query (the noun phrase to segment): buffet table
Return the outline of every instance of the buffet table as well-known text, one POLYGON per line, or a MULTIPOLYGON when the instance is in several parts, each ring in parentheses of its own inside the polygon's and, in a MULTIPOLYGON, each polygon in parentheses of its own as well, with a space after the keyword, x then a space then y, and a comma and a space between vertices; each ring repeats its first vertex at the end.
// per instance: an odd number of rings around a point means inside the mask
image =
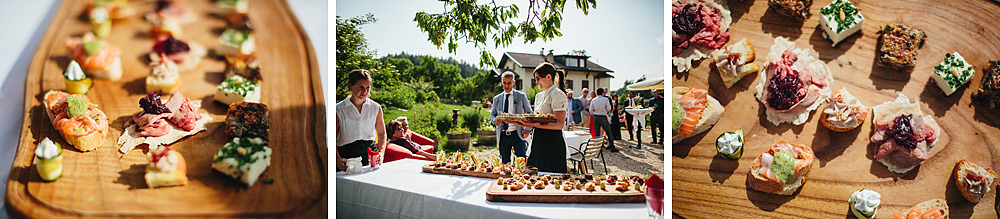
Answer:
POLYGON ((630 148, 641 149, 650 149, 647 147, 643 148, 641 145, 641 141, 642 137, 641 131, 645 126, 645 116, 653 112, 655 109, 647 108, 641 108, 637 109, 629 108, 624 111, 634 116, 633 117, 633 121, 631 121, 635 130, 637 137, 637 146, 629 146, 630 148))
POLYGON ((336 178, 336 216, 343 218, 591 218, 598 215, 614 216, 624 218, 647 218, 646 203, 607 204, 524 203, 492 202, 486 201, 486 192, 489 183, 495 182, 493 179, 422 173, 420 167, 432 162, 421 160, 406 159, 384 164, 377 170, 347 176, 342 172, 338 172, 336 178))

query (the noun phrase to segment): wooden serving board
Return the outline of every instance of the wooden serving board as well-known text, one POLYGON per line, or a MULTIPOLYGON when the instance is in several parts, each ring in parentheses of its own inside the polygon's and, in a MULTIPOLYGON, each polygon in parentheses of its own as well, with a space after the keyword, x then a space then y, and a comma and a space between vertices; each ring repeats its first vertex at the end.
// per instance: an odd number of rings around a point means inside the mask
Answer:
POLYGON ((505 116, 500 116, 495 119, 497 119, 501 121, 516 122, 521 122, 546 123, 554 123, 558 121, 554 118, 532 117, 525 117, 505 116))
POLYGON ((728 1, 733 19, 729 44, 748 37, 757 53, 756 63, 763 67, 775 37, 788 37, 796 43, 796 47, 817 50, 819 59, 827 63, 835 78, 830 87, 835 91, 843 86, 866 106, 873 106, 894 100, 899 92, 918 99, 925 115, 932 115, 942 128, 938 143, 928 152, 928 159, 917 168, 905 174, 893 174, 883 165, 873 160, 872 144, 869 139, 873 130, 870 116, 860 128, 844 133, 832 132, 821 125, 818 112, 813 112, 808 122, 802 125, 783 124, 776 127, 766 120, 764 107, 754 96, 756 83, 765 76, 758 74, 749 75, 727 90, 716 70, 710 70, 708 61, 699 62, 689 73, 673 73, 672 86, 695 86, 706 89, 725 106, 725 111, 718 123, 711 130, 673 145, 672 170, 672 211, 681 217, 700 218, 715 218, 739 216, 770 218, 830 218, 851 217, 847 201, 853 192, 862 189, 871 189, 882 194, 878 218, 888 218, 926 200, 940 198, 948 201, 952 218, 996 218, 997 190, 990 191, 977 205, 963 199, 950 176, 957 160, 966 159, 982 166, 997 169, 1000 161, 1000 111, 971 103, 970 96, 980 86, 988 59, 1000 59, 1000 26, 991 25, 1000 22, 1000 5, 994 1, 896 0, 867 1, 851 0, 860 8, 865 20, 861 32, 832 47, 819 28, 819 9, 832 0, 814 1, 810 10, 812 14, 805 22, 799 22, 768 9, 767 1, 728 1), (781 140, 812 146, 816 159, 807 181, 794 196, 773 195, 747 188, 747 173, 752 162, 772 144, 781 140), (916 67, 911 73, 875 67, 877 33, 889 22, 901 23, 925 31, 928 35, 917 59, 916 67), (950 96, 945 96, 930 78, 933 67, 943 61, 945 54, 957 51, 976 67, 977 74, 969 83, 950 96), (717 154, 714 144, 718 135, 741 128, 745 131, 745 154, 737 161, 729 160, 717 154))
MULTIPOLYGON (((196 69, 180 74, 180 90, 186 97, 203 102, 201 111, 209 113, 212 119, 207 125, 207 130, 172 145, 187 161, 189 185, 152 189, 147 187, 143 175, 149 159, 146 146, 141 146, 126 154, 120 154, 116 142, 123 130, 121 126, 139 110, 138 100, 145 95, 144 79, 150 72, 146 57, 154 42, 147 33, 151 27, 141 16, 155 8, 155 1, 131 1, 138 14, 127 19, 114 22, 110 42, 122 48, 123 78, 118 81, 97 80, 87 96, 110 117, 111 127, 104 143, 98 150, 84 153, 68 146, 51 124, 44 111, 41 101, 44 91, 65 89, 62 73, 70 60, 64 41, 71 36, 80 36, 92 28, 82 15, 87 1, 64 1, 60 7, 34 55, 27 73, 23 122, 20 138, 7 185, 6 205, 14 216, 32 218, 73 217, 99 218, 136 217, 176 218, 183 217, 225 218, 234 217, 321 217, 327 214, 327 148, 325 136, 325 106, 316 57, 304 30, 285 1, 253 1, 249 14, 256 26, 257 52, 263 75, 261 102, 269 105, 270 133, 270 146, 273 150, 270 166, 254 186, 248 187, 231 178, 213 170, 211 164, 214 153, 232 138, 224 133, 224 123, 227 106, 211 101, 216 86, 224 80, 224 61, 205 58, 196 69), (39 141, 47 137, 64 146, 63 176, 55 182, 43 182, 32 163, 34 159, 33 151, 39 141), (266 178, 274 179, 273 185, 264 183, 266 178)), ((184 1, 199 19, 196 23, 183 25, 183 34, 179 39, 200 44, 210 49, 218 46, 218 36, 226 25, 226 20, 213 12, 217 9, 211 1, 184 1)))
POLYGON ((525 188, 515 191, 505 190, 502 185, 492 182, 486 193, 487 201, 498 202, 521 202, 544 203, 626 203, 645 202, 645 196, 643 192, 632 189, 622 192, 615 190, 613 185, 607 185, 606 190, 602 190, 598 187, 596 191, 577 190, 565 191, 556 189, 553 185, 547 185, 545 189, 539 190, 525 188))
MULTIPOLYGON (((433 164, 430 164, 422 166, 422 171, 428 173, 451 175, 467 176, 485 178, 492 178, 494 179, 502 177, 512 177, 512 175, 506 175, 495 173, 490 172, 472 171, 468 171, 441 167, 439 168, 434 167, 433 164)), ((538 173, 537 168, 532 168, 527 171, 523 174, 533 175, 538 173)))

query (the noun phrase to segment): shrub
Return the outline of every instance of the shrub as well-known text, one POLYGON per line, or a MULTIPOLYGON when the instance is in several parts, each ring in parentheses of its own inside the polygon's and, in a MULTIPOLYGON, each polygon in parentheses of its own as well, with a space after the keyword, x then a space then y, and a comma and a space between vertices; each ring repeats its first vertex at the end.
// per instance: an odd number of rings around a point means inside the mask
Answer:
POLYGON ((416 97, 416 91, 412 88, 404 86, 394 86, 372 91, 370 98, 375 101, 385 106, 400 108, 405 109, 409 109, 414 106, 416 97))
POLYGON ((452 118, 447 114, 437 114, 434 118, 436 124, 436 128, 442 136, 448 133, 448 132, 452 127, 452 118))
POLYGON ((480 126, 480 122, 482 121, 482 116, 480 113, 480 108, 476 107, 475 110, 466 110, 461 113, 463 127, 465 127, 471 132, 473 136, 476 136, 480 126))

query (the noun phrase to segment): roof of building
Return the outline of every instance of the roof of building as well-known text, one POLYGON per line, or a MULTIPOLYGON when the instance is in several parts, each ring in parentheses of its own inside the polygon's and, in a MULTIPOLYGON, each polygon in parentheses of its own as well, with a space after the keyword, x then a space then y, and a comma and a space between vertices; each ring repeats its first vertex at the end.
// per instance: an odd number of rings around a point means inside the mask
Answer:
MULTIPOLYGON (((553 59, 552 63, 559 69, 578 71, 585 71, 602 73, 596 77, 614 77, 609 73, 613 71, 589 60, 586 61, 585 67, 571 67, 565 65, 565 57, 574 57, 587 58, 587 56, 569 55, 553 55, 553 59)), ((504 66, 508 60, 512 61, 520 67, 527 68, 532 68, 539 65, 545 61, 545 56, 538 54, 511 52, 505 52, 500 62, 500 66, 504 66)))

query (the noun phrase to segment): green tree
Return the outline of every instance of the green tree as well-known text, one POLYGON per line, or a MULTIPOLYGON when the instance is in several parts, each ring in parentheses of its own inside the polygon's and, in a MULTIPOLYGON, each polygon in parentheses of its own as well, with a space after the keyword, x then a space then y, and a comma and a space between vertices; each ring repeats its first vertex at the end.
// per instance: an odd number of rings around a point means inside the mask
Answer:
POLYGON ((408 59, 387 57, 382 59, 385 65, 393 66, 395 70, 399 73, 399 78, 404 80, 410 78, 408 79, 412 79, 412 77, 409 73, 409 69, 410 69, 415 65, 408 59))
POLYGON ((566 54, 572 55, 587 56, 587 51, 583 49, 579 49, 581 50, 573 50, 566 54))
POLYGON ((375 51, 368 48, 368 43, 359 27, 363 25, 373 23, 378 20, 370 13, 363 16, 355 17, 344 19, 337 15, 337 27, 336 31, 337 35, 337 63, 336 68, 338 84, 336 94, 338 100, 345 98, 349 93, 347 85, 347 75, 351 70, 358 69, 367 69, 372 75, 374 84, 373 93, 381 89, 386 89, 397 84, 399 80, 398 72, 391 66, 388 67, 378 60, 373 58, 375 51))
MULTIPOLYGON (((497 5, 495 1, 484 4, 476 4, 476 0, 442 0, 445 6, 445 12, 435 14, 424 12, 417 12, 414 19, 420 29, 428 35, 428 40, 440 49, 445 44, 450 53, 455 53, 459 42, 472 43, 480 50, 480 66, 496 66, 496 60, 486 49, 491 40, 494 47, 506 47, 516 38, 522 38, 524 43, 532 43, 539 39, 546 41, 562 36, 560 30, 563 19, 563 10, 567 0, 529 0, 526 20, 515 24, 515 19, 520 10, 518 6, 514 4, 505 6, 497 5)), ((596 0, 575 0, 576 5, 586 16, 591 8, 596 9, 596 0)))
POLYGON ((434 86, 435 86, 434 91, 440 97, 454 99, 456 95, 453 95, 454 88, 462 81, 459 68, 453 65, 439 63, 437 59, 429 56, 424 56, 422 62, 418 65, 410 69, 410 76, 417 78, 423 77, 432 81, 434 86))

